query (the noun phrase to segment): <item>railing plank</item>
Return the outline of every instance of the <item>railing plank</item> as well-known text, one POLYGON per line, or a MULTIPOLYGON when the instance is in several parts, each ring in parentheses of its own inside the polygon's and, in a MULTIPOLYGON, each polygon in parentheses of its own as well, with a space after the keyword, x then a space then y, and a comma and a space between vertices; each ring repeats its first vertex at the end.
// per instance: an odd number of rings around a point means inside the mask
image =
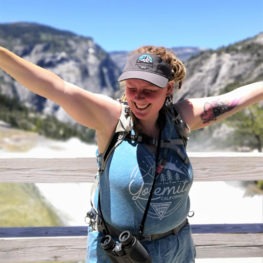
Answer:
MULTIPOLYGON (((92 157, 87 158, 16 158, 12 159, 0 158, 0 182, 12 182, 35 183, 87 182, 93 182, 97 171, 96 159, 92 157)), ((244 154, 231 157, 224 157, 220 155, 215 155, 211 156, 202 154, 200 157, 196 156, 190 156, 194 171, 195 180, 200 181, 246 181, 263 180, 263 155, 258 155, 254 156, 244 154)))
POLYGON ((222 234, 216 233, 218 234, 193 234, 194 244, 195 242, 197 253, 197 258, 232 258, 239 257, 237 258, 258 257, 263 257, 263 237, 262 233, 252 233, 254 234, 249 233, 243 234, 245 233, 231 234, 222 234))
POLYGON ((69 237, 40 237, 18 238, 14 238, 0 239, 0 263, 18 263, 23 262, 27 263, 32 262, 67 262, 72 261, 79 262, 81 259, 84 262, 86 250, 86 243, 87 237, 83 236, 73 237, 75 236, 69 237))
MULTIPOLYGON (((85 257, 87 237, 85 236, 67 236, 65 237, 38 237, 16 238, 0 238, 0 263, 28 262, 45 261, 45 262, 52 261, 60 262, 65 261, 84 261, 85 257)), ((194 234, 193 235, 194 242, 196 246, 197 258, 210 258, 253 257, 263 257, 263 239, 262 234, 258 233, 246 234, 242 233, 234 234, 194 234)))
POLYGON ((83 182, 93 182, 97 171, 96 162, 95 158, 18 158, 10 159, 0 158, 0 182, 35 183, 59 183, 76 182, 74 183, 83 182))
POLYGON ((263 180, 263 155, 259 155, 255 156, 243 154, 239 154, 235 156, 227 157, 220 154, 211 156, 207 155, 202 155, 189 158, 191 159, 194 171, 195 179, 199 181, 248 181, 263 180))

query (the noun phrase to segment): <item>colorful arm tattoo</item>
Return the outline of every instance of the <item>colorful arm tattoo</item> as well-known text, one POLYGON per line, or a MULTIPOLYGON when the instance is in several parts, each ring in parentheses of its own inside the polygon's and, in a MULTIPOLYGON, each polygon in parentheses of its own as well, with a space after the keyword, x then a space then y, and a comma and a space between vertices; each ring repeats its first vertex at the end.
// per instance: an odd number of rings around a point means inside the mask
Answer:
POLYGON ((207 123, 211 121, 214 121, 221 115, 232 110, 233 109, 238 105, 238 101, 236 100, 235 100, 228 104, 227 104, 223 102, 216 102, 218 101, 208 102, 204 103, 204 110, 202 114, 201 113, 201 118, 203 122, 203 123, 207 123))

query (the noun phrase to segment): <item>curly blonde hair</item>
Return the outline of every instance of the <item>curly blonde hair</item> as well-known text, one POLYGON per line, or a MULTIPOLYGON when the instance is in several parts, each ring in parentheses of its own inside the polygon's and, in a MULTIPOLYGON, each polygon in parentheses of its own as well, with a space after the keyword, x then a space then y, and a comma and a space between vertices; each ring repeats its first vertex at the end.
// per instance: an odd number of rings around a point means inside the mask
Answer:
POLYGON ((157 46, 148 45, 140 47, 132 52, 132 53, 136 54, 137 53, 148 53, 157 55, 161 57, 163 61, 164 61, 171 66, 172 70, 172 77, 173 77, 171 81, 174 81, 174 84, 178 83, 178 88, 180 89, 182 85, 182 82, 186 75, 186 69, 182 61, 176 57, 176 56, 173 52, 173 51, 161 46, 159 47, 157 46))

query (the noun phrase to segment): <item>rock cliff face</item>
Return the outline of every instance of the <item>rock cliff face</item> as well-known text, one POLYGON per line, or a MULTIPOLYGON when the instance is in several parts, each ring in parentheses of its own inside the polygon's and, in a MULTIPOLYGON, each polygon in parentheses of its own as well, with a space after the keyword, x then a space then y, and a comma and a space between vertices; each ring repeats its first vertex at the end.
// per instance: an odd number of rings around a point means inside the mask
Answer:
POLYGON ((247 84, 254 81, 263 80, 263 33, 256 36, 217 50, 205 51, 186 61, 187 75, 183 85, 182 91, 178 93, 178 97, 199 97, 215 95, 219 94, 225 91, 243 84, 247 84))
MULTIPOLYGON (((19 23, 13 24, 0 25, 0 44, 10 49, 19 55, 32 62, 40 66, 48 69, 54 72, 60 76, 66 81, 71 82, 91 91, 102 93, 113 96, 117 88, 116 80, 121 70, 115 65, 110 56, 97 44, 90 38, 79 36, 70 32, 62 31, 48 27, 35 24, 19 23)), ((0 72, 0 92, 12 97, 16 97, 27 105, 32 106, 39 111, 49 114, 54 114, 61 120, 66 120, 67 116, 62 109, 53 103, 31 93, 12 80, 10 77, 0 72)))

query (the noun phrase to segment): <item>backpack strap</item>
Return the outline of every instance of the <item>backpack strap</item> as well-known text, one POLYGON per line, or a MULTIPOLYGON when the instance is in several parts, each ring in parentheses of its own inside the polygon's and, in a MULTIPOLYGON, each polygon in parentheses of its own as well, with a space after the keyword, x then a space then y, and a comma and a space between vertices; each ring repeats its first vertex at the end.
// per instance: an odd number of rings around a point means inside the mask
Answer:
POLYGON ((106 151, 102 154, 98 156, 99 162, 99 174, 104 171, 108 158, 112 152, 127 136, 131 131, 133 127, 133 121, 130 112, 130 110, 127 104, 122 103, 122 109, 119 121, 118 122, 114 133, 111 139, 106 151))
POLYGON ((169 118, 171 118, 175 128, 179 137, 180 138, 174 139, 170 139, 167 141, 161 141, 161 148, 173 150, 187 165, 190 161, 188 155, 183 151, 182 146, 186 148, 188 140, 189 140, 190 129, 179 113, 175 108, 173 105, 172 105, 164 109, 168 111, 167 114, 169 114, 169 118))
POLYGON ((187 146, 187 143, 189 139, 190 129, 186 122, 184 121, 179 113, 175 108, 174 105, 172 105, 168 107, 168 109, 171 113, 172 119, 175 125, 176 131, 177 129, 178 134, 182 140, 185 147, 187 146))

